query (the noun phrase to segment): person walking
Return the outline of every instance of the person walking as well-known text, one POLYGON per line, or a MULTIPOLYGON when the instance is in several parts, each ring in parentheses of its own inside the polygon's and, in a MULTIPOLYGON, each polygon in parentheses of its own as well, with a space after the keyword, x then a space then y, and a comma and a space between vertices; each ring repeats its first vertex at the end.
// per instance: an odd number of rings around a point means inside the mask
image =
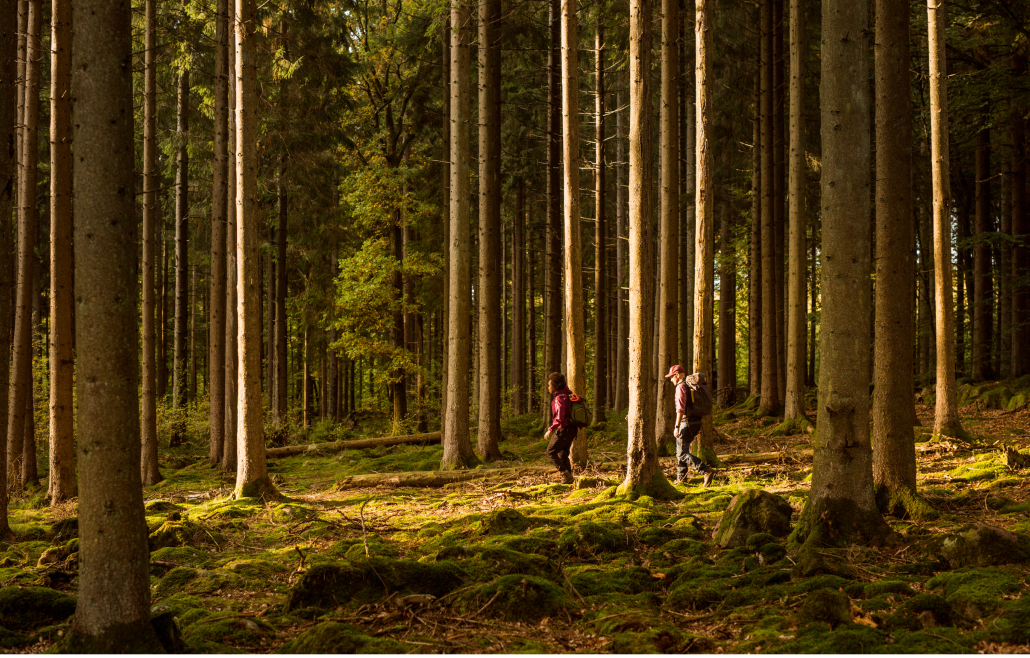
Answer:
POLYGON ((700 433, 704 416, 710 414, 712 409, 712 396, 705 373, 697 373, 687 376, 682 365, 673 365, 665 378, 671 379, 675 387, 675 395, 676 417, 674 433, 676 440, 677 472, 677 482, 684 482, 688 476, 690 467, 703 474, 703 486, 708 487, 712 482, 715 470, 701 459, 689 452, 690 443, 700 433))
POLYGON ((568 388, 565 375, 555 372, 548 377, 548 391, 551 396, 552 422, 544 437, 548 442, 546 453, 558 470, 564 484, 572 484, 574 480, 570 458, 571 447, 578 433, 578 428, 571 423, 570 412, 570 398, 572 391, 568 388))

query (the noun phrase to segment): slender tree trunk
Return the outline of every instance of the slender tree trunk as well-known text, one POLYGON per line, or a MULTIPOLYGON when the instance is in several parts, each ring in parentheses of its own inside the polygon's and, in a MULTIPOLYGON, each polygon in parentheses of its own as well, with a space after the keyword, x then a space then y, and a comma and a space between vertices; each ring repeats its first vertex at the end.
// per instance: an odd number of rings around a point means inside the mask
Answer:
POLYGON ((732 214, 727 200, 722 201, 720 236, 720 248, 721 258, 720 281, 718 375, 718 401, 721 406, 728 408, 735 403, 736 369, 736 257, 734 244, 732 238, 731 220, 732 214))
POLYGON ((443 25, 441 51, 442 56, 441 77, 444 84, 442 133, 444 142, 442 146, 443 202, 443 240, 442 251, 444 256, 443 289, 441 369, 440 408, 441 433, 445 434, 449 373, 450 286, 450 238, 451 178, 452 174, 451 151, 452 129, 451 130, 452 110, 451 101, 452 97, 451 44, 450 17, 448 16, 443 25))
MULTIPOLYGON (((1008 242, 998 241, 994 256, 997 273, 998 321, 998 330, 994 364, 996 375, 999 379, 1011 379, 1011 357, 1012 347, 1011 343, 1012 329, 1010 324, 1012 317, 1012 300, 1010 275, 1011 269, 1011 248, 1008 242)), ((1013 236, 1011 205, 1013 173, 1004 171, 1001 174, 1001 197, 999 225, 1000 233, 1011 238, 1013 236)))
MULTIPOLYGON (((957 281, 956 314, 955 320, 956 330, 956 372, 960 375, 966 372, 966 313, 967 299, 972 302, 972 288, 966 285, 967 281, 971 276, 968 265, 968 250, 962 249, 957 249, 957 270, 956 277, 957 281)), ((957 218, 958 243, 965 243, 969 237, 969 212, 964 194, 957 193, 955 201, 957 218)), ((960 171, 956 181, 962 180, 960 171)), ((930 363, 927 363, 923 373, 928 369, 930 363)), ((961 187, 961 184, 955 186, 961 187)))
POLYGON ((761 11, 761 133, 762 161, 761 252, 762 319, 761 323, 762 335, 761 396, 759 409, 763 415, 772 415, 778 412, 780 405, 778 393, 776 301, 775 296, 775 217, 774 170, 773 71, 773 0, 763 0, 761 11))
POLYGON ((655 433, 660 453, 670 454, 670 446, 674 443, 675 403, 671 380, 663 377, 677 360, 679 343, 678 339, 677 286, 679 274, 678 259, 679 236, 678 153, 678 49, 676 43, 679 35, 678 0, 662 0, 661 37, 662 48, 661 67, 660 135, 660 204, 659 223, 658 340, 656 344, 658 367, 653 380, 657 383, 655 433))
POLYGON ((504 349, 501 292, 505 273, 501 267, 501 92, 500 32, 501 0, 481 0, 478 5, 479 46, 478 51, 479 83, 479 278, 476 295, 479 308, 479 410, 478 453, 485 461, 494 461, 501 458, 499 443, 501 436, 500 424, 502 363, 501 354, 504 349))
POLYGON ((27 401, 30 396, 32 357, 32 276, 34 253, 37 240, 38 211, 36 205, 39 100, 42 14, 41 0, 29 0, 26 29, 24 97, 22 121, 22 138, 18 184, 18 217, 17 274, 13 351, 8 423, 7 453, 9 488, 16 488, 23 483, 22 470, 27 401))
MULTIPOLYGON (((142 322, 141 479, 144 486, 154 485, 162 479, 158 466, 157 406, 155 360, 155 242, 159 235, 158 228, 159 211, 157 153, 157 97, 156 45, 157 0, 146 0, 145 5, 143 202, 142 245, 142 322)), ((51 352, 51 372, 52 390, 56 390, 60 375, 59 365, 67 358, 67 400, 66 404, 68 447, 72 447, 71 418, 71 344, 69 339, 64 357, 56 356, 61 348, 56 336, 62 333, 56 320, 62 311, 57 301, 58 295, 52 292, 53 334, 51 352)), ((52 211, 53 219, 52 253, 53 281, 58 281, 58 270, 62 262, 67 262, 67 281, 71 280, 71 253, 59 254, 57 248, 57 211, 52 211)), ((55 466, 60 467, 56 446, 59 436, 56 410, 51 412, 51 480, 55 482, 55 466)), ((51 484, 52 501, 58 502, 58 488, 51 484)), ((70 459, 65 469, 74 477, 74 462, 70 459)), ((54 0, 56 18, 58 4, 69 4, 69 0, 54 0)), ((68 326, 70 330, 71 299, 67 302, 68 326)), ((60 97, 55 84, 52 100, 60 97)), ((55 19, 54 36, 57 42, 58 24, 55 19)), ((52 411, 58 408, 52 392, 52 411)), ((69 212, 67 232, 71 232, 71 218, 69 212)), ((56 283, 52 283, 52 290, 57 290, 56 283)))
MULTIPOLYGON (((403 369, 397 368, 392 373, 392 381, 389 386, 391 390, 393 425, 395 434, 402 433, 404 419, 407 415, 407 393, 406 378, 403 369)), ((401 264, 404 257, 402 224, 405 223, 399 209, 394 212, 395 223, 392 228, 393 257, 401 264)), ((404 313, 398 306, 393 313, 393 341, 395 349, 406 349, 404 313)), ((395 299, 399 301, 403 300, 404 290, 402 271, 398 268, 393 271, 392 280, 395 299)))
MULTIPOLYGON (((559 169, 561 137, 560 58, 559 54, 561 27, 561 13, 560 0, 550 0, 549 7, 548 94, 548 150, 547 159, 548 182, 547 187, 548 203, 544 236, 545 245, 544 278, 544 339, 543 362, 545 381, 547 374, 562 369, 562 341, 560 307, 561 301, 561 268, 562 248, 560 173, 559 169)), ((542 404, 545 425, 549 425, 551 410, 550 404, 542 404)))
POLYGON ((991 349, 994 319, 993 310, 994 300, 990 246, 982 240, 994 230, 991 215, 991 140, 989 128, 984 128, 977 134, 975 156, 976 171, 975 175, 976 203, 974 231, 978 240, 973 249, 973 276, 974 280, 973 297, 971 308, 973 320, 971 378, 978 381, 993 379, 995 375, 992 368, 991 349))
POLYGON ((819 411, 814 441, 812 490, 792 539, 813 548, 847 542, 879 543, 890 530, 881 517, 874 500, 869 429, 869 381, 871 294, 871 219, 869 207, 870 157, 868 30, 869 9, 866 0, 823 0, 822 38, 821 111, 823 167, 821 182, 823 231, 821 368, 819 378, 819 411))
POLYGON ((629 294, 629 405, 627 415, 628 438, 626 479, 619 488, 619 493, 634 496, 644 494, 664 498, 678 498, 678 493, 666 479, 659 465, 657 447, 653 432, 654 389, 652 368, 653 290, 653 269, 648 257, 651 236, 652 134, 651 81, 651 0, 630 0, 629 107, 629 294))
POLYGON ((74 215, 77 383, 77 465, 81 483, 78 502, 80 575, 75 617, 65 650, 78 653, 149 653, 163 650, 150 623, 149 554, 142 496, 136 298, 137 222, 135 216, 131 6, 104 0, 80 0, 75 5, 75 45, 72 58, 75 120, 74 215))
POLYGON ((781 403, 785 400, 787 365, 786 361, 787 325, 785 314, 785 223, 785 166, 786 160, 785 115, 785 62, 783 42, 783 0, 774 0, 773 5, 773 172, 773 184, 774 274, 776 337, 777 400, 781 403))
MULTIPOLYGON (((50 378, 49 409, 49 494, 52 505, 77 496, 73 415, 73 377, 74 373, 72 323, 74 303, 72 260, 72 218, 71 99, 70 92, 71 70, 71 0, 54 0, 52 7, 51 67, 50 186, 51 190, 50 267, 50 329, 49 352, 50 378)), ((156 445, 156 419, 154 390, 153 275, 153 214, 150 215, 150 233, 144 234, 144 295, 149 290, 149 300, 144 299, 144 379, 143 384, 144 438, 153 437, 156 445), (147 245, 150 251, 148 260, 146 252, 147 245)), ((144 196, 144 206, 154 204, 152 186, 144 182, 150 197, 144 196)), ((153 135, 153 126, 145 122, 144 128, 153 135)), ((144 166, 149 161, 144 154, 144 166)), ((149 145, 145 135, 144 146, 149 145)), ((152 150, 156 143, 149 143, 152 150)))
POLYGON ((896 0, 876 0, 875 67, 876 93, 876 242, 875 330, 874 355, 873 424, 873 474, 881 509, 888 513, 918 516, 927 506, 915 504, 916 470, 913 428, 916 422, 913 403, 914 317, 911 303, 914 296, 915 266, 912 184, 912 114, 910 96, 909 7, 907 2, 896 0))
POLYGON ((804 59, 805 48, 804 37, 805 30, 804 9, 801 0, 790 0, 790 100, 789 191, 789 250, 787 340, 785 415, 787 419, 802 419, 805 415, 804 392, 806 307, 805 226, 805 191, 806 183, 804 118, 803 111, 805 64, 804 59))
MULTIPOLYGON (((563 280, 566 352, 565 371, 569 388, 582 395, 587 389, 585 343, 585 324, 582 285, 582 240, 579 192, 579 136, 578 33, 576 0, 561 0, 562 132, 562 161, 564 200, 563 214, 564 236, 563 280)), ((588 457, 587 432, 580 432, 573 443, 571 458, 576 464, 585 465, 588 457)))
POLYGON ((178 445, 185 441, 185 409, 188 393, 188 356, 187 352, 189 305, 189 160, 188 156, 190 72, 187 68, 179 71, 177 95, 177 133, 178 147, 176 159, 175 204, 175 293, 173 367, 173 408, 174 412, 172 445, 178 445))
MULTIPOLYGON (((816 381, 816 323, 814 319, 809 323, 809 336, 808 347, 809 351, 808 368, 806 379, 806 385, 814 388, 816 381)), ((817 301, 817 291, 816 268, 817 264, 816 247, 817 241, 814 236, 810 243, 810 286, 809 313, 813 315, 816 313, 817 301)))
POLYGON ((274 330, 273 393, 272 406, 275 422, 281 424, 286 422, 288 407, 288 345, 286 307, 287 286, 288 282, 286 257, 288 218, 288 194, 285 181, 286 169, 285 159, 281 163, 277 188, 278 206, 278 222, 277 229, 274 295, 275 305, 274 330))
MULTIPOLYGON (((1028 254, 1028 246, 1025 241, 1013 245, 1011 258, 1012 298, 1011 377, 1020 377, 1030 373, 1030 286, 1020 280, 1030 268, 1030 258, 1028 254)), ((1010 125, 1012 148, 1012 235, 1027 235, 1030 231, 1027 206, 1027 171, 1025 133, 1025 120, 1022 107, 1017 107, 1010 115, 1010 125)), ((1017 75, 1026 75, 1026 56, 1021 53, 1014 56, 1013 72, 1017 75)))
POLYGON ((470 357, 469 324, 471 270, 470 245, 470 156, 469 19, 469 8, 464 0, 452 0, 450 15, 451 29, 450 103, 451 115, 450 148, 450 224, 449 303, 447 396, 444 422, 442 469, 468 468, 476 462, 469 436, 469 383, 470 357))
POLYGON ((512 324, 511 367, 512 407, 515 413, 520 415, 527 413, 526 386, 526 290, 525 258, 526 250, 525 231, 526 217, 525 178, 519 177, 516 183, 516 207, 513 220, 512 297, 512 324))
POLYGON ((302 426, 309 429, 313 420, 314 412, 313 389, 313 378, 311 372, 311 362, 312 356, 311 333, 309 328, 305 327, 302 338, 303 342, 302 347, 302 426))
MULTIPOLYGON (((763 70, 761 48, 757 48, 757 53, 753 96, 754 104, 752 163, 752 204, 750 230, 749 273, 749 397, 756 398, 761 395, 762 339, 762 287, 761 283, 762 267, 761 251, 762 243, 762 184, 762 157, 764 152, 761 141, 762 121, 762 104, 761 81, 763 70)), ((758 33, 762 30, 762 9, 756 10, 758 33)))
POLYGON ((228 193, 228 93, 228 8, 229 0, 217 0, 216 11, 214 101, 214 141, 211 230, 210 273, 210 294, 208 308, 208 387, 210 411, 210 428, 209 461, 213 464, 220 464, 224 445, 225 417, 224 411, 226 376, 225 328, 226 314, 226 245, 228 193))
POLYGON ((224 420, 223 443, 220 464, 221 470, 230 472, 235 471, 237 463, 238 389, 238 359, 237 230, 236 198, 237 186, 236 155, 237 151, 236 62, 235 35, 236 27, 235 2, 230 0, 226 8, 229 28, 227 38, 227 139, 226 188, 227 192, 225 266, 225 330, 224 347, 225 351, 224 420))
POLYGON ((197 380, 196 377, 196 334, 197 304, 196 300, 197 296, 197 282, 196 265, 191 263, 190 272, 189 317, 189 344, 188 348, 189 356, 189 378, 188 401, 189 405, 195 407, 196 401, 197 380))
MULTIPOLYGON (((620 109, 616 114, 616 134, 617 156, 616 183, 616 215, 617 228, 616 253, 617 307, 617 379, 615 401, 615 408, 621 410, 626 409, 628 404, 629 382, 628 376, 629 346, 629 319, 628 292, 626 288, 629 284, 628 271, 627 182, 626 177, 627 161, 624 119, 626 112, 620 109)), ((618 96, 618 107, 624 107, 624 85, 620 85, 618 96)), ((647 0, 647 11, 650 11, 650 0, 647 0)))
POLYGON ((605 77, 604 33, 601 18, 601 10, 599 5, 595 10, 595 146, 595 212, 594 355, 593 419, 595 423, 604 422, 607 403, 607 388, 610 380, 607 355, 608 350, 607 341, 608 324, 606 320, 607 302, 606 239, 607 221, 605 209, 606 198, 605 129, 604 119, 605 105, 605 77))
POLYGON ((688 66, 687 60, 693 51, 692 40, 688 39, 685 30, 686 14, 680 1, 680 17, 678 30, 682 53, 677 67, 681 73, 679 87, 680 115, 683 119, 680 134, 680 176, 682 183, 679 203, 682 217, 679 235, 679 298, 678 315, 680 325, 678 329, 678 362, 685 367, 693 363, 693 326, 695 235, 695 205, 694 201, 695 173, 695 142, 696 138, 693 75, 694 71, 693 62, 688 66))
POLYGON ((536 255, 538 251, 536 247, 535 233, 532 229, 533 222, 529 222, 527 227, 528 237, 528 263, 527 274, 528 304, 527 322, 528 326, 528 353, 527 409, 531 412, 538 412, 536 383, 537 371, 537 323, 536 286, 536 255))
POLYGON ((157 238, 161 248, 162 260, 161 278, 158 287, 159 291, 157 331, 157 398, 162 401, 167 395, 168 371, 167 373, 168 341, 167 323, 169 314, 168 307, 169 253, 168 244, 161 207, 160 196, 155 203, 156 210, 158 214, 156 221, 157 238))
MULTIPOLYGON (((9 147, 0 149, 0 254, 5 255, 0 260, 0 290, 5 291, 0 297, 0 355, 10 355, 12 344, 12 308, 10 291, 15 285, 12 254, 14 249, 13 238, 14 197, 18 174, 16 170, 17 158, 16 151, 9 147)), ((18 145, 18 104, 11 101, 20 88, 18 71, 20 67, 18 62, 20 35, 24 33, 19 0, 4 0, 4 15, 18 14, 17 31, 10 20, 0 25, 0 98, 6 99, 0 106, 0 144, 18 145)), ((11 536, 8 515, 8 499, 7 486, 8 474, 6 458, 0 458, 0 537, 7 538, 11 536)), ((10 387, 11 380, 10 359, 0 357, 0 391, 10 387)), ((0 392, 0 422, 7 422, 10 397, 0 392)))
MULTIPOLYGON (((715 182, 711 136, 712 129, 711 86, 709 79, 711 71, 711 60, 708 55, 712 41, 710 0, 696 0, 695 36, 696 40, 695 73, 696 134, 695 237, 696 242, 693 353, 693 371, 712 375, 714 334, 714 204, 715 182)), ((692 453, 708 461, 715 460, 714 433, 711 414, 704 417, 702 429, 695 440, 692 453)))
POLYGON ((277 498, 278 494, 268 476, 263 433, 263 410, 260 383, 261 374, 260 351, 261 342, 258 246, 259 242, 259 224, 257 176, 257 146, 256 13, 255 0, 235 0, 235 21, 236 156, 237 288, 238 360, 239 376, 237 432, 237 476, 234 494, 237 498, 254 496, 277 498))

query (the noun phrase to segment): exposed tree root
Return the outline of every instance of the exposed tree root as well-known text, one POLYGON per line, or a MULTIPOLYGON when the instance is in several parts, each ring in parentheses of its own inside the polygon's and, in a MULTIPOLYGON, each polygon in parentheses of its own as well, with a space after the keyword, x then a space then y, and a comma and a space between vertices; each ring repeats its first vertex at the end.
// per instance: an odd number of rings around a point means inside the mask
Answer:
POLYGON ((915 491, 908 488, 890 489, 884 485, 875 485, 875 492, 877 505, 882 514, 888 514, 902 519, 929 520, 939 518, 939 513, 930 504, 915 491))
POLYGON ((677 500, 683 498, 685 494, 674 487, 659 468, 649 482, 637 484, 626 480, 616 489, 616 495, 624 496, 630 500, 634 500, 645 495, 661 500, 677 500))
POLYGON ((805 433, 811 434, 814 430, 814 427, 807 417, 803 416, 799 418, 787 418, 780 424, 772 430, 771 434, 775 436, 786 436, 805 433))
POLYGON ((879 509, 862 509, 853 500, 846 498, 819 498, 813 502, 810 498, 807 502, 795 529, 789 538, 788 543, 795 546, 807 545, 813 547, 831 547, 858 544, 878 546, 884 544, 892 533, 891 529, 883 519, 879 509))

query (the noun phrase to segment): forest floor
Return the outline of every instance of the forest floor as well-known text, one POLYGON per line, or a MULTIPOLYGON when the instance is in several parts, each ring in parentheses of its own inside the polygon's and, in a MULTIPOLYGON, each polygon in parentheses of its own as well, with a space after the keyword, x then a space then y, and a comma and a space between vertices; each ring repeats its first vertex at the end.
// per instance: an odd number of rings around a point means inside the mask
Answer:
MULTIPOLYGON (((886 548, 825 549, 828 573, 807 578, 796 575, 796 551, 768 546, 721 549, 711 537, 732 497, 745 489, 763 489, 787 499, 797 516, 806 501, 811 473, 810 435, 775 436, 775 419, 759 419, 740 407, 717 413, 718 454, 780 451, 776 461, 725 466, 708 490, 697 477, 677 487, 687 495, 679 502, 614 497, 625 460, 625 417, 610 417, 606 429, 589 432, 591 463, 573 486, 558 484, 554 471, 524 469, 507 478, 469 481, 437 487, 348 488, 346 477, 360 474, 434 470, 441 460, 441 446, 402 446, 330 453, 315 451, 269 463, 284 501, 231 500, 233 478, 209 466, 202 426, 191 426, 191 443, 163 454, 164 481, 144 490, 150 531, 153 612, 174 615, 188 652, 441 653, 472 652, 915 653, 1030 652, 1030 563, 951 569, 927 548, 933 537, 979 523, 1013 531, 1030 535, 1030 478, 1006 466, 1003 447, 1030 448, 1030 411, 992 409, 986 387, 966 396, 961 418, 974 440, 927 443, 934 410, 919 403, 916 433, 920 491, 941 514, 934 521, 887 520, 901 538, 886 548), (825 611, 845 600, 844 618, 825 611)), ((0 646, 24 653, 60 649, 78 585, 76 503, 46 508, 42 489, 13 497, 10 515, 16 538, 0 547, 0 646)), ((523 416, 504 420, 503 462, 489 467, 546 465, 539 417, 523 416)), ((368 416, 355 431, 322 426, 290 443, 388 435, 385 418, 368 416)), ((661 459, 667 476, 674 477, 674 459, 661 459)))

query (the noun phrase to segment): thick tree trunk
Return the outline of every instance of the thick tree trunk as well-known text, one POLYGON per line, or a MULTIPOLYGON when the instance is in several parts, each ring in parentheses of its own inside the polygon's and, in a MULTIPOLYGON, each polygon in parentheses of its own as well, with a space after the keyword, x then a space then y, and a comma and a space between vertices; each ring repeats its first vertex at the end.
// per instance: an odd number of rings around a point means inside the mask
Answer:
POLYGON ((732 215, 728 200, 722 202, 720 237, 720 252, 721 256, 718 350, 718 390, 717 397, 719 405, 727 408, 735 404, 736 372, 736 260, 734 244, 732 240, 731 219, 732 215))
POLYGON ((479 150, 479 277, 477 293, 479 308, 479 417, 478 450, 480 457, 487 461, 501 459, 499 444, 501 437, 500 427, 502 363, 501 354, 504 350, 501 290, 505 274, 501 266, 501 92, 500 30, 501 0, 482 0, 479 4, 479 150))
POLYGON ((689 55, 693 53, 693 42, 685 33, 686 12, 681 9, 680 23, 678 30, 683 52, 678 68, 682 73, 679 87, 680 115, 683 119, 680 134, 681 151, 680 156, 680 175, 682 182, 680 201, 682 220, 680 228, 679 263, 679 295, 678 362, 685 367, 693 363, 693 326, 695 239, 695 139, 694 67, 689 55))
POLYGON ((38 131, 42 11, 41 0, 29 0, 27 9, 24 94, 18 192, 17 282, 15 292, 15 315, 7 442, 8 486, 13 489, 21 485, 27 402, 31 395, 32 344, 32 280, 34 253, 37 240, 38 211, 36 205, 38 145, 38 131))
POLYGON ((449 285, 450 300, 449 304, 447 389, 444 423, 442 469, 468 468, 476 463, 469 436, 469 386, 470 354, 469 326, 471 269, 470 246, 470 142, 469 33, 469 7, 464 0, 452 0, 450 15, 451 29, 450 103, 451 115, 450 148, 451 176, 450 180, 449 285))
POLYGON ((678 337, 678 314, 677 310, 679 267, 679 194, 678 149, 679 145, 678 124, 678 55, 677 40, 679 35, 678 0, 661 0, 661 94, 659 119, 660 123, 660 195, 658 247, 659 251, 658 314, 657 369, 655 373, 656 393, 655 434, 660 453, 669 454, 674 441, 675 405, 673 386, 665 376, 671 366, 677 362, 679 344, 678 337))
POLYGON ((973 273, 974 283, 972 305, 972 347, 971 378, 978 381, 993 379, 995 375, 992 366, 991 352, 994 318, 993 310, 994 302, 991 257, 991 247, 982 240, 994 231, 991 213, 991 141, 989 128, 984 128, 977 134, 975 153, 975 175, 976 201, 974 231, 978 240, 973 249, 973 273))
POLYGON ((72 88, 79 90, 74 102, 75 188, 74 213, 77 383, 78 471, 81 481, 78 503, 80 568, 77 607, 66 650, 77 653, 147 653, 163 651, 150 623, 150 584, 147 536, 142 497, 136 298, 137 221, 135 216, 131 6, 106 0, 81 0, 75 4, 75 48, 72 55, 72 88))
MULTIPOLYGON (((24 34, 19 0, 4 0, 3 8, 6 15, 18 14, 17 30, 10 20, 0 25, 0 98, 8 99, 0 105, 0 144, 18 145, 18 104, 9 100, 16 96, 20 87, 17 62, 20 34, 24 34)), ((0 260, 0 290, 9 291, 15 286, 12 254, 14 248, 13 239, 14 196, 18 175, 16 170, 17 156, 11 148, 0 148, 0 252, 6 256, 0 260)), ((0 296, 0 355, 10 355, 12 339, 12 312, 11 295, 6 293, 0 296)), ((7 458, 0 458, 0 537, 6 538, 11 535, 8 518, 7 467, 7 458)), ((9 358, 0 358, 0 391, 9 388, 11 380, 10 362, 9 358)), ((0 392, 0 422, 7 422, 10 397, 0 392)))
POLYGON ((931 132, 930 136, 931 146, 933 209, 933 246, 935 289, 936 373, 936 400, 934 436, 965 436, 958 413, 954 365, 954 312, 952 301, 950 190, 948 137, 949 133, 944 25, 944 10, 938 0, 927 0, 931 132))
POLYGON ((236 159, 237 148, 236 91, 235 2, 231 0, 227 6, 228 25, 233 26, 229 31, 232 37, 227 37, 227 64, 228 92, 227 101, 228 135, 225 271, 225 336, 224 343, 225 355, 224 420, 223 443, 220 465, 221 470, 230 472, 235 471, 237 463, 238 395, 238 357, 237 230, 237 207, 236 202, 237 182, 236 159))
MULTIPOLYGON (((584 395, 587 390, 585 341, 586 342, 582 284, 582 240, 579 193, 579 100, 578 29, 576 11, 576 0, 561 0, 562 143, 564 254, 563 264, 564 314, 566 349, 565 372, 569 388, 578 394, 584 395)), ((579 432, 572 447, 571 461, 584 466, 588 458, 587 432, 579 432)))
POLYGON ((260 348, 261 343, 258 244, 259 240, 259 219, 257 176, 257 147, 256 13, 255 0, 235 0, 235 20, 236 157, 237 287, 238 360, 239 376, 237 427, 237 474, 234 496, 275 498, 279 496, 268 476, 263 433, 263 410, 260 384, 261 376, 260 348))
POLYGON ((647 495, 663 498, 675 498, 681 496, 665 477, 659 466, 657 447, 653 432, 654 382, 651 335, 653 328, 653 270, 648 255, 651 238, 652 143, 651 70, 651 0, 630 0, 629 107, 629 255, 629 403, 627 415, 628 438, 626 479, 619 488, 619 493, 632 496, 647 495))
POLYGON ((605 209, 606 197, 606 165, 604 160, 605 126, 604 120, 605 104, 605 71, 604 38, 600 6, 595 9, 595 161, 595 224, 594 309, 593 419, 595 423, 605 422, 605 409, 607 405, 607 390, 610 380, 608 365, 608 347, 607 342, 608 324, 606 320, 607 304, 607 258, 606 239, 607 221, 605 209))
POLYGON ((871 269, 870 162, 870 128, 868 44, 868 6, 866 0, 823 0, 822 16, 821 133, 823 160, 821 187, 823 212, 822 331, 820 345, 819 410, 814 439, 812 491, 792 539, 813 548, 852 542, 879 543, 890 530, 881 517, 874 499, 869 428, 869 380, 871 295, 869 274, 871 269))
MULTIPOLYGON (((1022 243, 1012 245, 1011 274, 1013 284, 1012 297, 1011 375, 1016 378, 1030 373, 1030 285, 1019 281, 1030 269, 1030 257, 1025 239, 1022 243)), ((1011 227, 1012 235, 1027 235, 1030 231, 1026 180, 1027 170, 1025 135, 1025 120, 1022 107, 1017 107, 1010 115, 1010 125, 1012 148, 1012 214, 1011 227)), ((1014 57, 1013 72, 1018 75, 1026 75, 1026 56, 1018 53, 1014 57)))
MULTIPOLYGON (((712 41, 710 0, 696 0, 695 37, 696 45, 695 68, 696 140, 695 233, 696 247, 694 301, 693 371, 712 375, 714 336, 714 210, 715 176, 711 139, 713 124, 711 102, 711 59, 709 55, 712 41)), ((694 442, 692 453, 708 461, 715 459, 712 415, 706 415, 702 428, 694 442)))
POLYGON ((277 250, 275 265, 275 285, 274 352, 272 409, 274 421, 281 424, 286 422, 288 409, 288 345, 286 307, 287 285, 287 264, 286 260, 288 219, 288 192, 286 188, 286 167, 284 159, 280 164, 280 170, 277 188, 278 206, 278 218, 276 246, 277 250))
POLYGON ((776 302, 775 293, 775 219, 774 170, 773 72, 773 0, 763 0, 761 8, 761 137, 762 164, 761 171, 762 194, 761 217, 761 264, 762 316, 761 325, 762 335, 761 394, 759 410, 764 415, 776 415, 780 406, 778 391, 776 302))
POLYGON ((512 296, 511 369, 512 410, 517 414, 523 414, 527 412, 526 395, 526 326, 525 225, 526 221, 525 178, 519 177, 516 183, 516 207, 513 219, 512 296))
MULTIPOLYGON (((761 91, 762 63, 761 48, 757 48, 757 53, 753 96, 754 104, 752 163, 752 195, 750 233, 749 268, 749 396, 755 398, 761 395, 762 337, 762 294, 761 277, 762 271, 761 246, 762 178, 762 158, 763 150, 761 141, 762 119, 762 95, 761 91)), ((758 32, 762 29, 762 12, 760 8, 756 12, 758 32)))
POLYGON ((173 401, 174 418, 172 445, 178 445, 185 440, 185 410, 188 394, 188 359, 189 277, 189 160, 187 145, 189 134, 189 117, 190 70, 181 68, 178 76, 177 95, 177 122, 176 137, 178 144, 176 159, 175 203, 175 292, 173 370, 173 401))
POLYGON ((912 179, 912 114, 910 97, 909 6, 904 0, 877 0, 875 35, 876 141, 876 259, 874 367, 873 413, 873 467, 874 481, 882 511, 893 514, 922 515, 928 509, 915 499, 916 469, 913 428, 916 422, 913 399, 914 315, 912 311, 915 278, 912 179))
POLYGON ((228 193, 228 76, 228 0, 217 0, 216 10, 214 102, 214 139, 210 263, 210 294, 208 308, 208 386, 210 414, 209 461, 213 464, 220 464, 224 443, 225 417, 224 413, 226 374, 225 330, 226 308, 226 245, 228 193))
POLYGON ((786 383, 785 396, 785 418, 799 420, 805 417, 804 389, 806 352, 805 348, 806 312, 806 270, 805 221, 806 213, 805 196, 806 180, 804 116, 803 111, 805 64, 805 23, 804 8, 801 0, 790 0, 790 96, 789 119, 790 126, 789 163, 789 269, 788 273, 786 383))
MULTIPOLYGON (((54 0, 52 7, 51 65, 50 188, 51 192, 50 265, 50 329, 49 352, 50 377, 49 410, 49 495, 52 505, 77 496, 73 415, 73 377, 74 373, 72 323, 74 303, 72 260, 72 235, 71 76, 71 0, 54 0)), ((150 234, 144 225, 144 333, 143 430, 144 444, 149 436, 156 447, 156 423, 154 361, 154 279, 153 214, 150 215, 150 234), (149 245, 149 259, 145 251, 149 245)), ((153 187, 145 182, 145 211, 149 200, 151 211, 155 201, 153 187)), ((156 152, 156 141, 148 142, 145 135, 144 146, 150 145, 152 157, 156 152)), ((145 122, 144 129, 153 137, 153 125, 145 122)), ((145 169, 148 160, 144 153, 145 169)), ((155 170, 151 166, 151 180, 155 170)))
MULTIPOLYGON (((629 338, 628 271, 627 182, 626 178, 627 162, 625 128, 625 109, 616 112, 616 138, 617 154, 616 177, 616 221, 617 225, 616 254, 617 322, 617 350, 616 363, 617 377, 614 407, 620 410, 626 409, 628 404, 629 382, 628 376, 629 338)), ((620 84, 617 103, 620 108, 624 107, 625 94, 620 84)))

